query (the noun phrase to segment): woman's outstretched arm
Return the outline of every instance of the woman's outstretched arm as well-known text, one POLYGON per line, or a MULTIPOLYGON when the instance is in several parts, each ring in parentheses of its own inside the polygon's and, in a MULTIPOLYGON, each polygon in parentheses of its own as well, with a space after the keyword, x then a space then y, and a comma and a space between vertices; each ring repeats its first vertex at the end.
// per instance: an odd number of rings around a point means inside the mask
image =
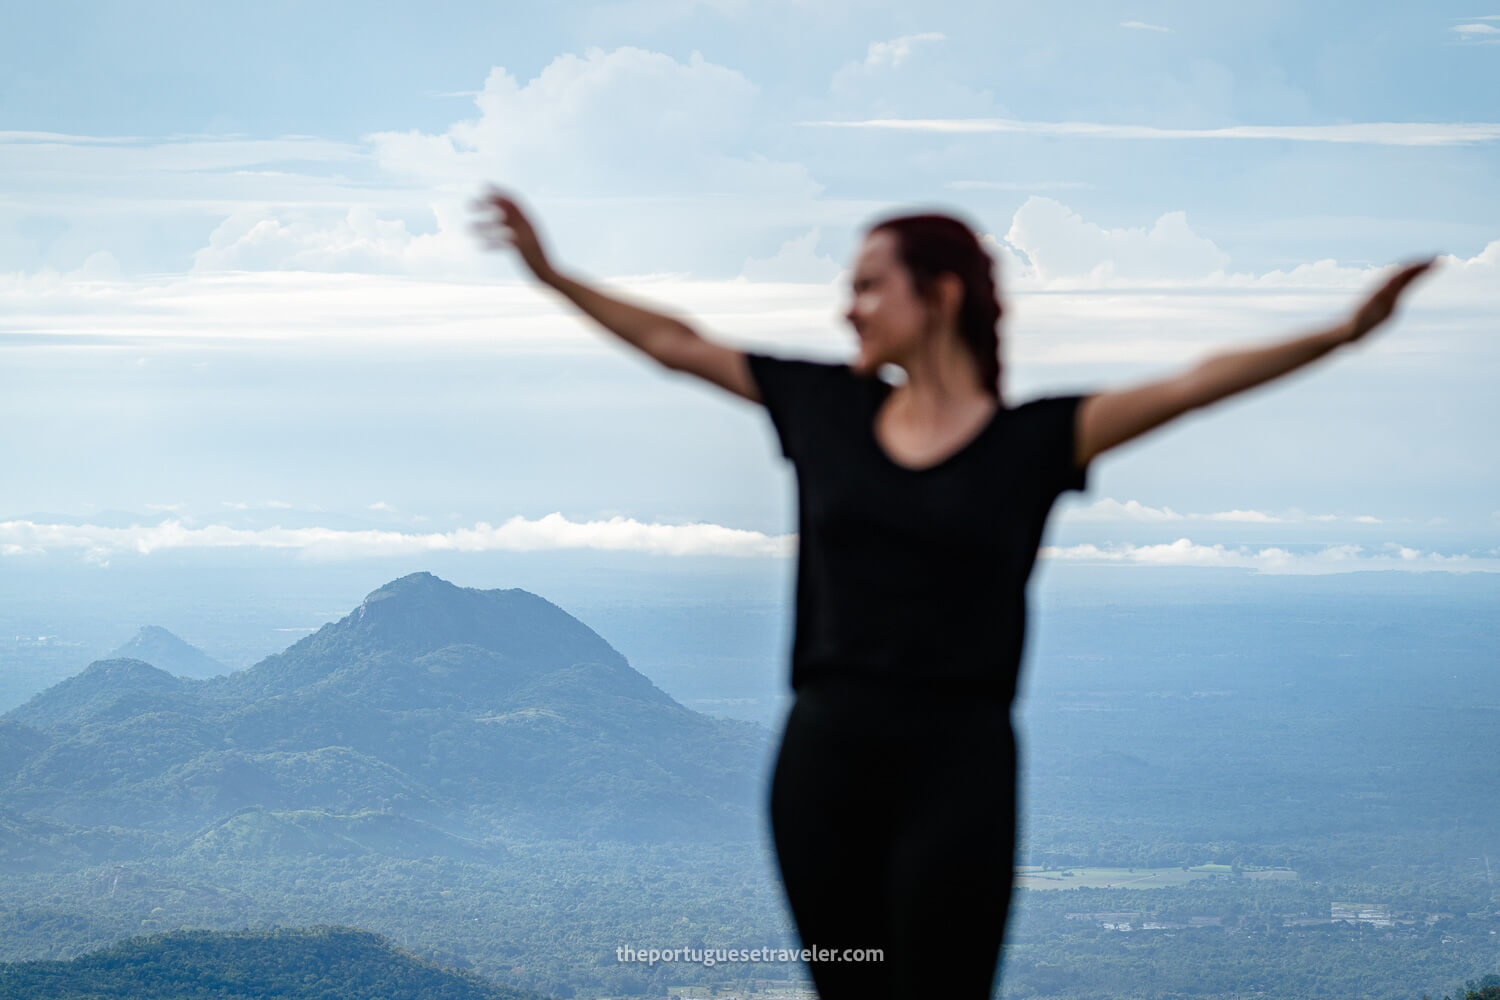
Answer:
POLYGON ((1130 389, 1097 393, 1084 400, 1079 407, 1075 461, 1081 467, 1099 453, 1127 441, 1193 409, 1200 408, 1299 368, 1342 345, 1356 341, 1390 318, 1400 294, 1411 281, 1434 265, 1435 258, 1402 269, 1361 305, 1350 320, 1316 333, 1263 346, 1215 354, 1184 373, 1130 389))
POLYGON ((669 369, 693 373, 755 402, 761 400, 743 352, 704 339, 683 320, 621 300, 559 272, 548 259, 533 225, 514 199, 492 188, 476 206, 487 214, 475 227, 493 247, 513 246, 536 279, 561 294, 605 328, 669 369))

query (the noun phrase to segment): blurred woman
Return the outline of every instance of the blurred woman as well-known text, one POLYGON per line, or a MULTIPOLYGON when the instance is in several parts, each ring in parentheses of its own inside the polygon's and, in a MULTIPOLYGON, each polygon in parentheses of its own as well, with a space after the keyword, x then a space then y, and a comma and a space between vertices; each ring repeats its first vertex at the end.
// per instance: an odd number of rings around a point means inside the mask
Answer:
POLYGON ((968 224, 943 214, 895 216, 868 228, 854 263, 848 319, 859 349, 848 365, 784 358, 718 344, 681 319, 620 300, 556 270, 516 198, 492 189, 481 202, 481 230, 494 247, 513 247, 533 276, 619 337, 671 370, 691 373, 766 408, 797 475, 800 531, 791 683, 796 695, 783 729, 768 801, 782 885, 823 1000, 935 997, 988 1000, 994 989, 1012 888, 1015 837, 1016 749, 1010 715, 1024 639, 1025 591, 1049 512, 1063 490, 1084 490, 1093 458, 1181 415, 1287 373, 1363 336, 1388 319, 1402 290, 1434 261, 1401 269, 1346 320, 1311 335, 1214 355, 1178 374, 1124 389, 1049 396, 1013 406, 1001 396, 1000 316, 993 262, 968 224), (875 375, 884 364, 900 367, 906 379, 895 387, 875 375))

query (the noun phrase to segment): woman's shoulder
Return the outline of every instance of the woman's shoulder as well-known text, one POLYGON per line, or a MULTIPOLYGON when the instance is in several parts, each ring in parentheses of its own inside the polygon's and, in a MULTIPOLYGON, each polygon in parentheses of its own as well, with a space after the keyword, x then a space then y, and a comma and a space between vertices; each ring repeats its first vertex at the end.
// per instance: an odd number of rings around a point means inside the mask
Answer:
POLYGON ((744 354, 753 367, 815 377, 856 377, 848 362, 800 357, 788 357, 762 350, 746 350, 744 354))
POLYGON ((851 414, 861 412, 856 398, 870 388, 864 383, 875 381, 856 374, 848 363, 782 356, 751 350, 746 356, 761 399, 779 434, 784 455, 795 460, 820 448, 838 435, 829 428, 846 428, 851 414))
POLYGON ((839 385, 854 385, 864 381, 847 362, 795 357, 786 357, 762 351, 746 351, 745 355, 751 372, 764 400, 768 401, 782 394, 799 394, 809 392, 827 392, 839 385))

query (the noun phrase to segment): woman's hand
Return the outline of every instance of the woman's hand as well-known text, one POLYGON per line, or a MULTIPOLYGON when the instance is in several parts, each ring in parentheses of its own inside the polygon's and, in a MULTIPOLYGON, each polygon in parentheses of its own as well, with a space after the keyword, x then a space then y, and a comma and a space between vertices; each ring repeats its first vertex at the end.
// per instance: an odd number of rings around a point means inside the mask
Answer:
POLYGON ((1354 342, 1384 322, 1391 316, 1400 295, 1410 282, 1436 264, 1435 257, 1420 263, 1406 267, 1391 277, 1386 284, 1365 301, 1345 327, 1346 335, 1344 342, 1354 342))
POLYGON ((497 188, 490 186, 483 197, 474 202, 475 209, 485 214, 473 227, 492 250, 512 246, 518 251, 523 261, 537 279, 549 284, 557 275, 547 258, 534 228, 516 201, 497 188))

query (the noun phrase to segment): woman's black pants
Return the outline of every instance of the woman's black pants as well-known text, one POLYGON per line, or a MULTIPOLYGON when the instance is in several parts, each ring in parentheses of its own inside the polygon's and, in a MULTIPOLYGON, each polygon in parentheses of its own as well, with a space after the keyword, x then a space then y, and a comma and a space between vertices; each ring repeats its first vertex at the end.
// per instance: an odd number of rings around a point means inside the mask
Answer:
POLYGON ((809 962, 821 1000, 910 1000, 921 997, 989 1000, 994 989, 1012 889, 1015 835, 1016 748, 1007 698, 952 690, 917 690, 855 679, 822 678, 802 684, 788 715, 773 773, 769 812, 784 890, 804 949, 831 949, 834 954, 809 962), (857 962, 845 949, 881 949, 883 960, 857 962))

